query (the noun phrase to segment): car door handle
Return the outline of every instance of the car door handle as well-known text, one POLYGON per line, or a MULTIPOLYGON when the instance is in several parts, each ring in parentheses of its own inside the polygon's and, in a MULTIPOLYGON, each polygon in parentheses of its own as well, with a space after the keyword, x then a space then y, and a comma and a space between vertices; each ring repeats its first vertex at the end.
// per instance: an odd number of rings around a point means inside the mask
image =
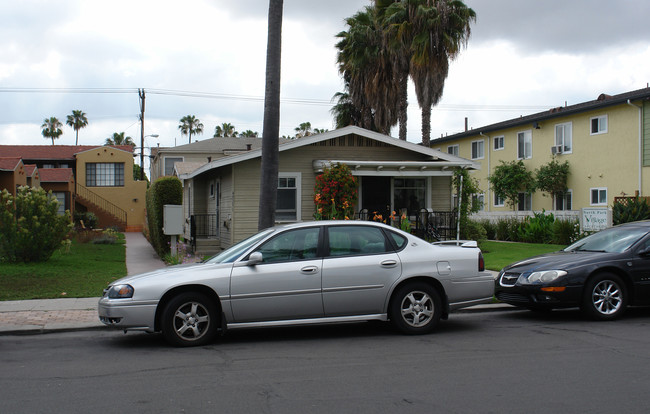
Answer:
POLYGON ((386 260, 382 262, 381 261, 381 266, 388 267, 393 267, 397 265, 397 261, 395 260, 386 260))
POLYGON ((310 274, 318 272, 318 267, 316 266, 306 266, 300 269, 302 273, 310 274))

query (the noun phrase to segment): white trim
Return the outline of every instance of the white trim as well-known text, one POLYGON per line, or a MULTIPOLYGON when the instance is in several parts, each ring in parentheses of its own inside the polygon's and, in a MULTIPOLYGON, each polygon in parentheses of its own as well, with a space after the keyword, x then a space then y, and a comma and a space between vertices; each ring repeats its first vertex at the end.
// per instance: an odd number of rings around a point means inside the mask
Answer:
POLYGON ((459 156, 460 153, 459 144, 456 144, 452 145, 448 145, 447 148, 447 154, 455 156, 459 156), (449 152, 450 148, 454 148, 456 150, 451 153, 449 152))
POLYGON ((530 159, 533 157, 532 138, 532 130, 528 129, 530 130, 525 130, 517 132, 516 136, 517 146, 516 160, 525 159, 530 159), (524 146, 523 150, 524 156, 522 157, 519 156, 519 134, 524 134, 524 146), (530 156, 526 156, 526 135, 527 133, 530 138, 530 156))
POLYGON ((504 135, 501 135, 493 137, 492 144, 492 150, 495 151, 500 151, 504 150, 505 146, 505 139, 504 135), (495 142, 500 139, 501 145, 499 148, 495 148, 495 142))
POLYGON ((481 140, 476 140, 471 142, 471 159, 473 160, 484 159, 485 157, 485 140, 483 139, 479 139, 481 140), (477 153, 475 158, 474 156, 474 146, 475 142, 477 144, 476 149, 477 147, 477 153), (479 146, 481 150, 480 153, 480 157, 478 153, 478 151, 479 153, 479 146), (480 144, 482 145, 477 145, 480 144))
POLYGON ((301 172, 278 172, 278 180, 282 178, 295 178, 296 198, 296 217, 294 220, 290 220, 286 219, 282 220, 276 218, 276 223, 283 223, 300 222, 302 221, 301 198, 302 194, 301 181, 302 176, 301 172))
POLYGON ((606 206, 608 205, 607 200, 608 194, 607 193, 607 187, 594 187, 589 189, 589 196, 590 206, 606 206), (600 202, 594 203, 592 198, 592 194, 594 190, 598 190, 598 198, 600 201, 600 197, 601 191, 605 191, 605 199, 606 201, 603 203, 600 202))
POLYGON ((555 146, 562 146, 562 154, 568 154, 572 153, 573 144, 572 143, 572 121, 568 122, 560 123, 554 125, 554 140, 555 146), (558 127, 562 127, 563 132, 562 141, 560 144, 558 141, 558 127), (568 140, 570 145, 567 151, 567 130, 569 134, 568 140))
POLYGON ((589 123, 589 127, 590 135, 597 135, 604 134, 608 132, 609 123, 607 114, 596 116, 590 118, 589 123), (605 126, 604 130, 598 130, 597 132, 593 132, 592 129, 592 123, 594 119, 598 119, 599 121, 598 123, 599 129, 601 125, 600 119, 604 119, 605 121, 605 126))

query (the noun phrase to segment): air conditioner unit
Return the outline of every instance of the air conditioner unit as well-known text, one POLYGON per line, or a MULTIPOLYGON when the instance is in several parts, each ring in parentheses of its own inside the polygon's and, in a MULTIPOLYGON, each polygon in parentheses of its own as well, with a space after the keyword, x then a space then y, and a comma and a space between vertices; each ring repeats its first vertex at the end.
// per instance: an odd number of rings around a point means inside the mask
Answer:
POLYGON ((562 154, 563 152, 563 146, 561 145, 555 145, 551 147, 551 152, 553 155, 558 154, 562 154))

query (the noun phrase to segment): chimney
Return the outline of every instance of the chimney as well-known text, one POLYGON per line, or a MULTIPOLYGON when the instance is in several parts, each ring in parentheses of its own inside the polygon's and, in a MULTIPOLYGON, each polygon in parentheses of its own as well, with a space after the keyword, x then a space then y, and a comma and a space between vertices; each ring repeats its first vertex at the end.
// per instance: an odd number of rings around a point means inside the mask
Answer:
POLYGON ((465 132, 469 131, 468 130, 468 117, 465 117, 465 132))

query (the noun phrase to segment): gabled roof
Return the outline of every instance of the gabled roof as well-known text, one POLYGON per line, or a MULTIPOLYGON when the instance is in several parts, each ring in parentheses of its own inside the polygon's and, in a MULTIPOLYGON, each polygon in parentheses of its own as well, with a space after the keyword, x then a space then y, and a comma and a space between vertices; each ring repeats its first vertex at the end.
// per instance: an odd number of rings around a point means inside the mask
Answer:
POLYGON ((41 183, 52 182, 70 182, 73 176, 73 172, 71 168, 40 168, 39 170, 41 183))
MULTIPOLYGON (((279 146, 279 151, 286 151, 324 141, 353 134, 359 136, 374 140, 421 154, 429 156, 431 161, 437 161, 437 164, 467 168, 479 168, 478 164, 466 159, 458 157, 426 147, 378 133, 354 126, 349 126, 343 128, 298 139, 289 141, 279 146)), ((260 149, 248 151, 244 153, 218 159, 203 166, 188 174, 184 174, 179 177, 182 179, 190 179, 206 171, 228 165, 256 158, 261 157, 261 147, 260 149)))
MULTIPOLYGON (((83 145, 79 146, 59 145, 0 145, 0 155, 7 157, 19 157, 28 160, 75 160, 75 154, 104 146, 100 145, 83 145)), ((134 148, 129 145, 111 146, 111 147, 132 153, 134 148)))
MULTIPOLYGON (((152 154, 156 155, 163 153, 193 153, 208 154, 221 153, 225 154, 242 152, 262 148, 262 138, 246 137, 217 137, 173 147, 162 147, 152 148, 152 154)), ((291 141, 289 140, 280 138, 280 144, 291 141)))
POLYGON ((539 122, 550 119, 557 118, 607 107, 615 105, 624 104, 629 101, 650 100, 650 89, 649 87, 612 96, 602 93, 597 99, 569 106, 552 108, 546 111, 530 115, 512 119, 455 134, 440 138, 431 141, 431 145, 434 145, 466 137, 475 136, 481 133, 487 133, 491 132, 528 124, 532 125, 533 122, 539 122))
POLYGON ((27 176, 31 177, 37 169, 37 166, 34 164, 26 164, 25 167, 25 171, 27 175, 27 176))
POLYGON ((18 157, 4 157, 0 158, 0 171, 15 171, 18 166, 20 165, 21 161, 22 160, 18 157))
POLYGON ((208 162, 175 162, 174 165, 174 170, 177 176, 183 175, 184 174, 188 174, 194 171, 207 163, 208 162))

